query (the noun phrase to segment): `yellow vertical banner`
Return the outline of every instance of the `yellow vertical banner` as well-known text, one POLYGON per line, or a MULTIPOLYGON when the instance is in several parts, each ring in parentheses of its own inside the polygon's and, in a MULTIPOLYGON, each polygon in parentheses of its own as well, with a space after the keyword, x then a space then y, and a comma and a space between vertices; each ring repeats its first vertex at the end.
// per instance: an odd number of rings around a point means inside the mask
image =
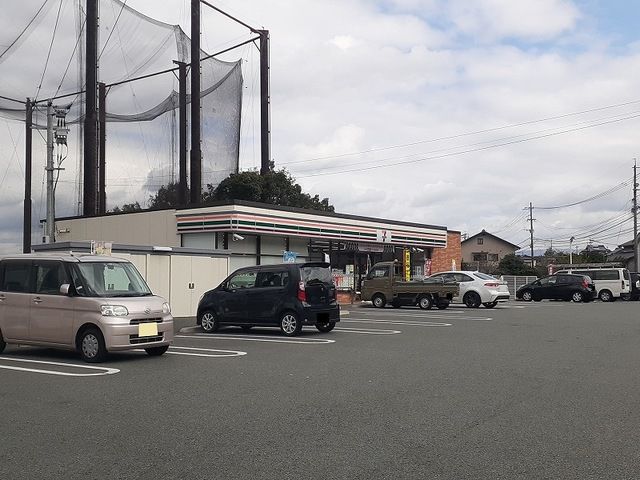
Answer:
POLYGON ((411 277, 411 261, 410 250, 408 249, 404 249, 404 263, 405 281, 409 281, 411 277))

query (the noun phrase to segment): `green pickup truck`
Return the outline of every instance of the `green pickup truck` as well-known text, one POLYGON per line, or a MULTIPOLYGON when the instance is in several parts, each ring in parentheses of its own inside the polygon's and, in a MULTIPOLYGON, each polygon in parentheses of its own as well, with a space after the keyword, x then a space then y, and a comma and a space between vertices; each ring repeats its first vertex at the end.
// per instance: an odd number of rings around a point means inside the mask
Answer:
POLYGON ((452 298, 459 295, 459 286, 457 282, 444 283, 442 278, 430 279, 419 281, 406 281, 402 279, 402 265, 398 262, 379 262, 372 267, 362 285, 361 292, 361 298, 365 301, 371 301, 376 308, 383 308, 388 302, 395 308, 418 305, 422 309, 429 309, 435 306, 440 309, 447 308, 452 298))

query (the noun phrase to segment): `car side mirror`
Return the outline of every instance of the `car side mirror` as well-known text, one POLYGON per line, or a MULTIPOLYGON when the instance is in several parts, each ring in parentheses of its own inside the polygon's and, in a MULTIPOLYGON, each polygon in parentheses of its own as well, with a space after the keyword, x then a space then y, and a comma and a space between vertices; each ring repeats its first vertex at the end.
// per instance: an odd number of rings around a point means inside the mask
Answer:
POLYGON ((59 289, 60 293, 63 295, 68 296, 70 291, 70 284, 62 284, 59 289))

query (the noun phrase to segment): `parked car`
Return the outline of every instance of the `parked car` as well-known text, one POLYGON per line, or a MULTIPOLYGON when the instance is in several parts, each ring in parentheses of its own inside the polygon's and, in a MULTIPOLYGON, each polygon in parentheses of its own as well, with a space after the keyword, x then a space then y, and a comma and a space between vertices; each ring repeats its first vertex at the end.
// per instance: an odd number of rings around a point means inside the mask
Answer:
POLYGON ((329 263, 311 263, 268 265, 242 268, 234 272, 216 288, 205 293, 198 306, 197 313, 197 324, 202 326, 204 332, 215 332, 221 325, 235 325, 247 330, 254 326, 278 326, 285 336, 294 336, 299 334, 303 325, 314 325, 320 332, 330 332, 340 319, 340 311, 329 263))
POLYGON ((609 267, 603 268, 590 268, 576 267, 557 271, 556 274, 562 274, 569 273, 589 276, 595 285, 597 298, 604 302, 612 302, 621 297, 628 296, 631 292, 631 281, 629 271, 625 268, 613 268, 609 267))
POLYGON ((630 272, 630 293, 622 298, 626 300, 631 300, 635 301, 640 300, 640 273, 634 272, 630 272))
POLYGON ((595 286, 591 278, 585 275, 569 274, 557 274, 544 277, 529 283, 518 289, 516 293, 516 298, 526 301, 540 301, 544 299, 569 300, 576 302, 587 302, 596 298, 596 291, 595 286))
POLYGON ((0 262, 0 353, 7 344, 33 345, 76 350, 86 362, 99 362, 104 360, 108 352, 143 348, 151 356, 163 355, 173 340, 173 318, 166 300, 153 294, 133 264, 123 259, 90 255, 54 254, 27 254, 5 257, 0 262))
POLYGON ((488 308, 493 308, 500 302, 508 301, 510 297, 510 293, 506 282, 503 282, 491 276, 480 272, 464 271, 448 271, 438 273, 429 277, 429 279, 435 279, 442 278, 444 282, 454 281, 459 283, 459 294, 452 299, 453 302, 461 302, 470 308, 478 308, 481 304, 488 308))

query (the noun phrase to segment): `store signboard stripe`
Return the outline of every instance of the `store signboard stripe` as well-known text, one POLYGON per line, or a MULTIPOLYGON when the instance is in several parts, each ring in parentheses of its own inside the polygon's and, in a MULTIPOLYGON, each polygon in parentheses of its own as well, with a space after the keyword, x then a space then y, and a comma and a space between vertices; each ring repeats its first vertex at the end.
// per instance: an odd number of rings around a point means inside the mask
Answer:
POLYGON ((347 221, 347 219, 333 219, 325 222, 311 219, 307 220, 301 219, 299 220, 287 217, 258 213, 253 214, 240 211, 231 212, 207 214, 196 217, 187 215, 177 215, 177 219, 179 226, 185 222, 206 221, 209 219, 221 217, 239 219, 241 218, 250 220, 261 221, 273 219, 279 222, 286 222, 291 225, 306 225, 339 229, 343 228, 347 226, 352 230, 358 230, 368 233, 373 234, 380 229, 385 229, 397 236, 413 236, 417 235, 435 238, 446 238, 447 234, 446 230, 437 229, 426 227, 422 230, 418 227, 406 226, 404 227, 392 224, 385 224, 383 221, 378 224, 371 222, 371 225, 358 225, 356 221, 347 221))

